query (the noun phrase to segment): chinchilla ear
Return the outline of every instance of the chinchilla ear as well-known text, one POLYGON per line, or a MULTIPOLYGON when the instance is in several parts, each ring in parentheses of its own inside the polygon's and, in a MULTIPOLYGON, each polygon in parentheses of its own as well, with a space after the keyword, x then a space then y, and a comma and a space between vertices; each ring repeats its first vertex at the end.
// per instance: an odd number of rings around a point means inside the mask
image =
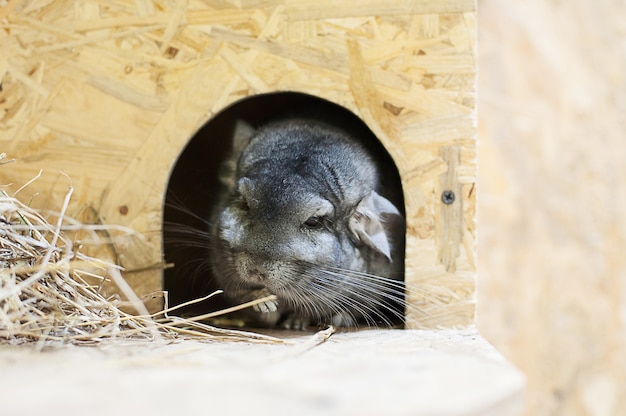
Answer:
POLYGON ((391 249, 384 223, 383 217, 388 216, 401 216, 400 212, 390 201, 376 193, 375 191, 371 191, 367 196, 360 201, 349 220, 349 227, 355 242, 359 242, 372 248, 384 255, 391 261, 391 249))
POLYGON ((233 135, 232 150, 227 159, 222 163, 219 174, 220 182, 227 187, 230 191, 234 190, 236 186, 235 179, 237 167, 237 161, 244 148, 248 145, 255 130, 251 125, 241 120, 238 120, 234 128, 233 135))
POLYGON ((249 143, 252 136, 255 130, 251 125, 246 122, 242 120, 238 120, 235 126, 233 136, 233 145, 232 154, 237 157, 249 143))

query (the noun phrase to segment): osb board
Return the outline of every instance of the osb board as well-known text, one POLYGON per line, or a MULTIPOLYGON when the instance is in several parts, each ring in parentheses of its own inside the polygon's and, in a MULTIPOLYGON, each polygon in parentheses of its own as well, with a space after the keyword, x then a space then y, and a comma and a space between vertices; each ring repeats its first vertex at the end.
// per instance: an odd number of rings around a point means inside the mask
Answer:
POLYGON ((479 255, 478 326, 482 334, 528 375, 528 416, 626 415, 626 137, 626 2, 595 0, 572 0, 568 2, 481 0, 479 11, 479 66, 481 70, 479 85, 480 166, 479 173, 479 255))
POLYGON ((157 339, 150 343, 129 341, 112 343, 103 348, 66 348, 37 352, 24 348, 0 347, 0 365, 3 375, 0 381, 3 414, 14 416, 29 416, 33 414, 76 416, 87 414, 94 416, 117 414, 167 416, 175 414, 190 416, 213 414, 272 416, 277 413, 307 416, 328 415, 394 415, 519 416, 523 406, 524 378, 474 331, 444 330, 364 330, 333 334, 324 344, 309 334, 290 337, 287 344, 210 343, 190 341, 172 343, 157 339), (116 400, 102 400, 111 396, 116 400))
POLYGON ((23 184, 44 168, 46 173, 22 193, 33 197, 32 206, 53 208, 70 182, 59 171, 71 178, 76 197, 69 213, 88 220, 130 226, 146 237, 119 238, 100 255, 111 255, 127 269, 126 277, 140 295, 160 288, 161 243, 159 234, 164 191, 169 173, 181 149, 203 123, 231 103, 251 95, 279 91, 297 91, 321 97, 352 110, 364 120, 389 150, 403 178, 407 217, 406 281, 430 294, 426 297, 409 294, 409 301, 421 309, 418 326, 463 326, 473 322, 475 199, 475 55, 474 1, 412 1, 367 0, 356 5, 351 1, 154 1, 150 0, 88 1, 10 1, 0 12, 3 30, 0 34, 2 90, 0 94, 0 147, 19 162, 0 172, 1 183, 23 184), (441 191, 451 189, 458 195, 453 205, 441 204, 441 191))

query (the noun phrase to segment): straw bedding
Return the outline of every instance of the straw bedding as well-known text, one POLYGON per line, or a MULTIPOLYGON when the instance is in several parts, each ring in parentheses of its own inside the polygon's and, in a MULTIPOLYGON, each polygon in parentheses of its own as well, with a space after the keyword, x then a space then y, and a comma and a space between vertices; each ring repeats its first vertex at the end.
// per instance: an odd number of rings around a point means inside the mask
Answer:
MULTIPOLYGON (((126 284, 119 267, 103 260, 87 256, 80 251, 80 241, 71 239, 66 235, 76 235, 77 230, 93 230, 93 227, 79 224, 61 213, 51 215, 52 223, 18 199, 19 190, 12 195, 0 189, 0 344, 16 345, 37 343, 42 346, 65 344, 94 344, 119 339, 173 339, 236 340, 281 343, 280 339, 253 333, 212 327, 197 321, 201 319, 186 319, 167 316, 167 310, 154 315, 148 313, 143 304, 126 284), (120 296, 104 297, 99 289, 107 279, 115 283, 127 299, 123 301, 120 296), (124 312, 130 308, 134 312, 124 312)), ((72 193, 70 187, 64 202, 64 211, 72 193)), ((5 164, 4 156, 0 154, 0 163, 5 164)))

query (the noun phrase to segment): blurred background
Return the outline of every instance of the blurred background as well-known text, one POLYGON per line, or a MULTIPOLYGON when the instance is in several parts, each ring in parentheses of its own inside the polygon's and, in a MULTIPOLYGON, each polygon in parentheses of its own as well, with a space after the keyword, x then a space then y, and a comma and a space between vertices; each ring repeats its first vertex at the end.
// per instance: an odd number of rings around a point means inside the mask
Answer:
POLYGON ((527 375, 527 399, 529 415, 626 415, 626 2, 622 0, 526 0, 519 3, 505 0, 478 0, 479 20, 479 234, 479 262, 478 323, 481 333, 527 375))

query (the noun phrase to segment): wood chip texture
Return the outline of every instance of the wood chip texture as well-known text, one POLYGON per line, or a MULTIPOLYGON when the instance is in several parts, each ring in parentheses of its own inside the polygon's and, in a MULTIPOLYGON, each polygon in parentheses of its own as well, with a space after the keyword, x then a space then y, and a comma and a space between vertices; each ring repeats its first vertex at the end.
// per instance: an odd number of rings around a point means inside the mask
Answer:
POLYGON ((286 90, 311 94, 339 104, 357 114, 381 140, 397 164, 403 183, 407 216, 406 283, 420 289, 409 293, 412 327, 453 327, 470 325, 474 318, 476 129, 475 122, 475 3, 467 0, 380 0, 354 1, 120 0, 108 1, 26 0, 0 2, 0 149, 18 161, 0 172, 0 184, 24 184, 43 168, 44 174, 23 192, 33 208, 57 209, 70 177, 75 193, 67 213, 81 221, 121 225, 135 229, 146 238, 116 238, 113 244, 91 249, 90 255, 109 258, 126 268, 125 278, 140 296, 161 289, 161 223, 163 199, 169 173, 186 143, 204 123, 232 103, 259 94, 286 90), (457 197, 453 206, 442 206, 441 192, 452 189, 457 197))

